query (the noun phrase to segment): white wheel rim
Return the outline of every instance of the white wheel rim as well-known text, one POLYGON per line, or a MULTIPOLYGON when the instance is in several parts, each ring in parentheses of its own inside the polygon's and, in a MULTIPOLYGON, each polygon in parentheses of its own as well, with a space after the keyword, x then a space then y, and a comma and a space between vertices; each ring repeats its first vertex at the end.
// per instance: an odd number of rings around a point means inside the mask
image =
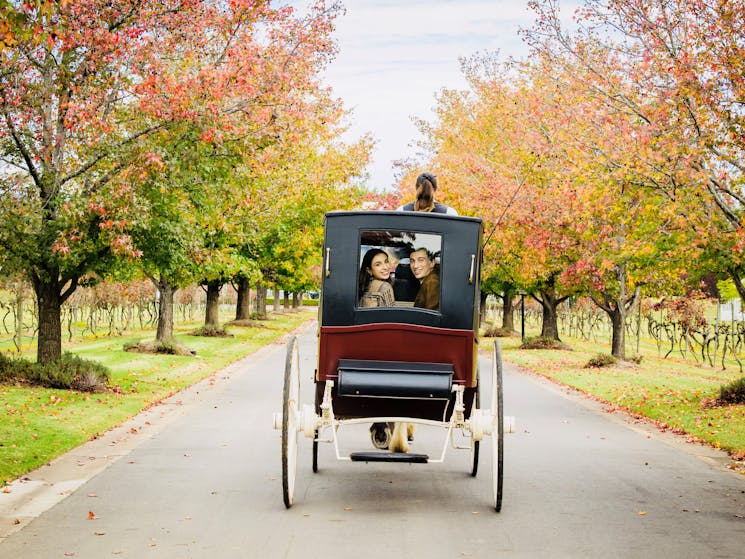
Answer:
POLYGON ((298 438, 298 427, 300 414, 299 397, 299 354, 296 337, 289 342, 288 353, 285 368, 285 384, 283 392, 284 399, 283 404, 283 433, 282 442, 283 488, 285 495, 285 503, 287 507, 292 506, 296 473, 298 438))

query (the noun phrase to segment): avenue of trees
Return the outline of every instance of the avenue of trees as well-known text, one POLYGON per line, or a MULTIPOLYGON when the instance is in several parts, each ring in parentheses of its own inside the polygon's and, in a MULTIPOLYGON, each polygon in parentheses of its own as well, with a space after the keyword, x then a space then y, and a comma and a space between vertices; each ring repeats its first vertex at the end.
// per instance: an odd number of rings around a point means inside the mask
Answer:
MULTIPOLYGON (((442 187, 440 199, 468 215, 480 215, 485 221, 484 288, 503 297, 508 310, 517 293, 526 293, 541 305, 543 316, 542 335, 558 339, 557 307, 571 297, 587 296, 608 315, 613 328, 612 354, 624 359, 625 322, 643 294, 647 297, 676 296, 699 288, 707 273, 732 280, 741 297, 745 297, 743 186, 745 166, 745 2, 738 0, 587 0, 576 13, 571 26, 563 25, 558 0, 537 0, 529 3, 537 16, 536 24, 522 33, 532 52, 526 60, 501 60, 496 53, 478 54, 461 63, 470 88, 466 90, 442 90, 437 97, 435 122, 419 121, 424 159, 416 164, 434 170, 442 187)), ((400 188, 410 197, 411 176, 404 176, 400 188)))
POLYGON ((302 12, 264 0, 205 1, 201 0, 78 0, 51 2, 0 2, 3 19, 0 44, 0 265, 1 275, 26 277, 33 289, 38 311, 38 363, 50 363, 61 357, 61 307, 78 288, 109 278, 121 280, 147 278, 160 290, 157 340, 170 341, 173 336, 173 295, 179 288, 200 283, 207 291, 206 325, 217 326, 217 297, 223 285, 231 281, 245 298, 250 284, 301 292, 315 284, 312 272, 321 238, 323 212, 357 206, 363 194, 354 182, 366 165, 372 144, 368 136, 353 142, 341 142, 347 112, 320 82, 320 73, 334 56, 333 23, 341 8, 336 3, 318 0, 302 12))
MULTIPOLYGON (((38 317, 38 363, 50 363, 61 356, 62 307, 81 285, 147 279, 159 290, 157 340, 172 341, 174 294, 187 286, 202 285, 208 295, 204 326, 219 329, 217 307, 220 289, 230 282, 238 292, 236 319, 247 318, 248 286, 298 292, 316 287, 323 212, 360 206, 366 194, 358 185, 373 148, 370 137, 342 142, 347 114, 319 77, 334 55, 333 25, 343 6, 332 0, 315 0, 303 12, 266 0, 69 0, 28 2, 0 0, 0 275, 26 279, 33 289, 38 317)), ((588 296, 608 317, 613 329, 612 354, 624 359, 627 319, 645 297, 674 297, 701 288, 702 277, 728 278, 745 301, 745 244, 743 174, 745 170, 745 0, 585 0, 569 25, 558 0, 533 0, 536 24, 522 32, 531 52, 525 60, 504 60, 496 53, 480 53, 462 61, 467 90, 443 90, 437 95, 434 121, 419 121, 423 159, 401 167, 401 195, 410 200, 415 169, 425 167, 439 175, 440 200, 485 221, 483 290, 502 297, 506 322, 518 294, 525 293, 541 306, 543 336, 558 339, 557 310, 571 298, 588 296)), ((399 197, 386 193, 382 205, 395 208, 399 197)))

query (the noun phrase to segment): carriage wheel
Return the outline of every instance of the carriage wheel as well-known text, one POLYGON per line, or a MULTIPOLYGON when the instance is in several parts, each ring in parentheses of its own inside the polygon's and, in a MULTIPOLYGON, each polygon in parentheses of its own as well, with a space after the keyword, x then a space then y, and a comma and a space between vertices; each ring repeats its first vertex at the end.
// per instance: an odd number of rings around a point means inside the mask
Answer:
POLYGON ((318 429, 314 432, 314 437, 312 451, 313 451, 312 458, 312 470, 315 474, 318 472, 318 448, 319 444, 317 439, 319 435, 318 429))
POLYGON ((474 477, 477 475, 478 469, 480 441, 476 441, 471 438, 471 476, 474 477))
POLYGON ((293 503, 293 497, 296 471, 297 466, 298 432, 298 418, 300 413, 299 396, 299 355, 296 337, 292 336, 287 345, 287 353, 285 367, 283 395, 282 434, 282 475, 284 504, 288 509, 293 503))
POLYGON ((497 339, 495 340, 492 364, 493 375, 492 388, 491 415, 497 419, 497 428, 492 430, 492 463, 493 485, 493 501, 497 512, 501 512, 503 481, 503 458, 504 426, 503 397, 502 375, 503 371, 502 360, 501 347, 497 339))
MULTIPOLYGON (((478 470, 480 441, 475 441, 472 434, 471 439, 471 477, 476 477, 478 470)), ((481 391, 480 380, 477 376, 477 385, 472 408, 472 417, 473 415, 473 410, 479 409, 480 403, 480 393, 481 391)))

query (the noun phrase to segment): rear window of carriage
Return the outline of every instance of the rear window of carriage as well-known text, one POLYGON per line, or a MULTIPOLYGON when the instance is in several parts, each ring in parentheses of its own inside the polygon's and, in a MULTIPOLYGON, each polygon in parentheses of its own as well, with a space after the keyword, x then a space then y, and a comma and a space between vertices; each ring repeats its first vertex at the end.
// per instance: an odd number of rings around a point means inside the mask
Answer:
MULTIPOLYGON (((442 235, 436 233, 392 230, 362 230, 360 234, 358 261, 358 280, 356 306, 361 309, 388 307, 413 307, 422 305, 422 297, 417 302, 417 296, 422 288, 423 279, 421 274, 439 274, 442 254, 442 235), (411 257, 415 250, 414 258, 419 257, 420 264, 412 270, 411 257), (387 282, 392 290, 392 298, 389 291, 381 282, 387 282), (426 254, 428 262, 421 264, 423 254, 426 254), (419 280, 415 274, 420 274, 419 280)), ((439 311, 439 281, 435 284, 431 277, 425 290, 431 310, 439 311)))

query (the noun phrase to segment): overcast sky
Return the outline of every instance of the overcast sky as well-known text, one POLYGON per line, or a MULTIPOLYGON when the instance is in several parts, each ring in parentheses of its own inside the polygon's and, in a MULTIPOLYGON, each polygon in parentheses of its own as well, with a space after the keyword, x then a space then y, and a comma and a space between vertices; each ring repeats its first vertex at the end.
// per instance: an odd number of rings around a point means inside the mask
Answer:
POLYGON ((532 25, 533 16, 525 0, 344 0, 346 14, 337 19, 336 37, 340 51, 326 74, 326 82, 353 112, 351 133, 355 138, 369 131, 378 142, 369 169, 369 185, 377 190, 391 188, 394 180, 392 161, 414 156, 417 150, 411 144, 419 137, 411 116, 432 120, 436 93, 443 88, 465 88, 465 81, 460 70, 458 57, 468 57, 478 52, 499 51, 501 59, 526 57, 527 48, 518 36, 518 28, 532 25))

